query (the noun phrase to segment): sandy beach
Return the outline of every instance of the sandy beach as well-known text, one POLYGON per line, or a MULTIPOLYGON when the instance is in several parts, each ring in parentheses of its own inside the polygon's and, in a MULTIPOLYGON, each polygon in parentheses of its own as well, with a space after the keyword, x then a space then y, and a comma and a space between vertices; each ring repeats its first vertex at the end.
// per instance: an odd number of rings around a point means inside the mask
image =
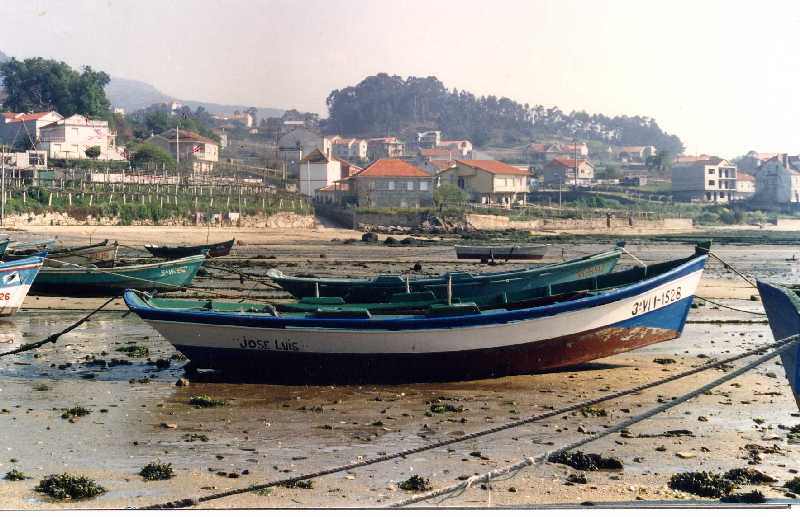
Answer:
MULTIPOLYGON (((569 371, 468 382, 390 386, 288 386, 230 383, 202 377, 181 388, 174 384, 184 373, 173 348, 133 314, 123 317, 125 307, 118 303, 51 346, 0 361, 0 429, 8 438, 0 455, 0 475, 15 467, 33 477, 23 482, 0 481, 0 509, 107 508, 137 507, 267 482, 454 437, 653 380, 770 342, 771 334, 752 286, 710 260, 699 295, 753 314, 702 304, 692 310, 682 338, 592 362, 569 371), (32 491, 42 476, 63 472, 88 475, 108 490, 102 497, 61 504, 32 491), (172 463, 176 476, 168 481, 145 481, 137 474, 143 465, 156 460, 172 463), (205 394, 225 402, 221 407, 195 408, 188 399, 205 394), (131 344, 146 346, 150 357, 130 358, 116 349, 131 344), (71 422, 60 415, 77 404, 92 412, 71 422), (431 401, 444 400, 456 410, 432 414, 431 401), (169 359, 169 367, 156 367, 155 359, 169 359), (114 357, 130 364, 107 365, 114 357)), ((787 442, 787 429, 800 421, 781 367, 774 361, 671 411, 588 445, 582 450, 620 458, 622 471, 584 472, 587 484, 568 482, 568 475, 581 473, 567 466, 549 463, 534 465, 512 477, 481 485, 430 505, 478 507, 640 501, 689 501, 697 497, 666 487, 672 473, 700 470, 718 472, 748 466, 754 448, 762 450, 753 466, 782 482, 757 488, 773 501, 788 497, 778 486, 798 473, 800 445, 787 442)), ((434 488, 532 456, 537 456, 613 425, 723 374, 717 369, 609 402, 588 413, 577 412, 439 449, 315 479, 310 489, 280 487, 200 504, 200 508, 303 507, 364 507, 386 505, 412 495, 397 484, 415 473, 429 479, 434 488)), ((326 275, 365 275, 407 272, 418 262, 428 275, 450 269, 478 270, 487 266, 456 261, 449 242, 423 247, 391 247, 380 244, 344 244, 344 239, 360 239, 361 233, 338 229, 288 230, 210 230, 209 243, 232 236, 240 241, 231 257, 218 261, 257 273, 268 267, 326 275)), ((31 295, 18 315, 0 325, 0 350, 6 350, 63 328, 105 299, 71 299, 31 295)), ((150 227, 39 227, 11 235, 14 239, 57 237, 67 244, 108 238, 130 247, 125 255, 145 256, 140 246, 148 242, 203 243, 206 229, 150 227)), ((798 278, 792 246, 725 246, 714 249, 718 254, 746 272, 773 279, 798 278)), ((287 294, 223 273, 197 278, 197 286, 222 285, 259 300, 285 299, 287 294)), ((647 263, 690 254, 690 245, 631 241, 628 250, 647 263)), ((548 261, 608 249, 609 245, 580 241, 560 245, 548 261)), ((635 263, 625 256, 620 267, 635 263)), ((517 262, 495 268, 520 267, 517 262)))

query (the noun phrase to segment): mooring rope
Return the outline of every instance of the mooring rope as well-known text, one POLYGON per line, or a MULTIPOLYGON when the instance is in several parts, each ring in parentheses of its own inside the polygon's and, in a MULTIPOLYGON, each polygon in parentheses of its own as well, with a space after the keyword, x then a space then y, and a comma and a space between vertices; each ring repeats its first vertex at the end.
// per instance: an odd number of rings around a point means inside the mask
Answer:
POLYGON ((217 493, 195 498, 187 498, 140 508, 145 510, 152 509, 185 508, 205 502, 282 485, 290 484, 367 466, 409 456, 430 450, 470 440, 533 423, 549 418, 582 409, 649 389, 736 361, 746 357, 763 353, 777 346, 782 348, 786 344, 793 344, 800 339, 800 333, 769 344, 724 359, 716 360, 664 378, 606 395, 521 419, 457 437, 432 443, 409 449, 333 467, 310 473, 217 493))
POLYGON ((114 296, 106 301, 88 314, 69 326, 62 330, 36 342, 24 345, 16 349, 0 353, 0 357, 17 354, 38 348, 48 343, 55 343, 62 336, 70 332, 87 321, 93 316, 99 312, 105 307, 118 298, 120 296, 114 296))
POLYGON ((732 265, 717 255, 709 249, 698 247, 698 249, 702 250, 708 253, 709 256, 714 258, 724 265, 725 267, 729 269, 735 273, 748 283, 748 284, 754 288, 757 288, 757 285, 743 273, 736 268, 732 265))
POLYGON ((403 507, 469 488, 473 484, 481 482, 487 482, 493 478, 521 470, 531 465, 544 462, 549 458, 564 453, 623 430, 635 424, 671 409, 713 389, 757 367, 796 345, 800 339, 800 335, 795 335, 772 344, 782 343, 778 348, 733 371, 675 399, 627 419, 596 434, 577 441, 551 452, 547 452, 536 457, 526 457, 517 463, 479 475, 473 476, 462 482, 408 498, 388 505, 389 509, 403 507))
POLYGON ((739 312, 755 315, 763 316, 766 314, 763 312, 755 312, 737 308, 720 303, 707 298, 702 297, 697 295, 694 295, 695 298, 699 299, 717 306, 727 309, 739 312))

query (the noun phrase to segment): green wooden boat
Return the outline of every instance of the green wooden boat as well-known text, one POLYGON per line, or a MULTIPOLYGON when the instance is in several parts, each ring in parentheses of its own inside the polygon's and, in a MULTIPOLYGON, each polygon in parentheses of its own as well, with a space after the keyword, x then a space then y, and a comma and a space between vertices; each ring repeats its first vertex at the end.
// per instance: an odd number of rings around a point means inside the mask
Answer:
POLYGON ((557 263, 516 270, 482 274, 475 274, 467 272, 452 272, 437 276, 410 278, 397 275, 382 275, 372 278, 312 278, 288 276, 275 269, 268 270, 268 277, 298 299, 310 297, 325 297, 340 298, 347 303, 377 303, 390 302, 393 296, 405 293, 409 294, 431 292, 436 299, 458 298, 469 300, 479 296, 496 295, 521 291, 563 282, 588 278, 608 273, 615 267, 622 253, 620 247, 607 251, 557 263))
POLYGON ((190 285, 206 257, 201 254, 165 262, 105 268, 88 267, 75 265, 56 268, 43 267, 34 281, 31 291, 40 294, 55 295, 88 296, 100 294, 121 294, 127 289, 166 291, 174 291, 190 285))

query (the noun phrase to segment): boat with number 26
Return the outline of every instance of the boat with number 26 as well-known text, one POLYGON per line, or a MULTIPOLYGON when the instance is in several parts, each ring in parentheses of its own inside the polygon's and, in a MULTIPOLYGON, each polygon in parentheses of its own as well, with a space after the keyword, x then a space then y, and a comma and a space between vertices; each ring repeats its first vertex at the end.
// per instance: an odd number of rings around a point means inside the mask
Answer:
POLYGON ((319 309, 308 313, 278 314, 272 306, 233 306, 223 311, 207 301, 196 301, 193 306, 155 298, 130 290, 125 292, 125 304, 191 360, 190 367, 217 369, 236 374, 258 372, 262 379, 296 384, 378 382, 385 383, 471 379, 535 373, 574 365, 679 337, 706 262, 709 244, 699 246, 691 257, 606 274, 587 281, 607 289, 588 291, 572 300, 541 306, 535 298, 528 307, 516 302, 513 307, 482 310, 474 303, 435 305, 422 315, 373 315, 367 310, 340 311, 319 309))

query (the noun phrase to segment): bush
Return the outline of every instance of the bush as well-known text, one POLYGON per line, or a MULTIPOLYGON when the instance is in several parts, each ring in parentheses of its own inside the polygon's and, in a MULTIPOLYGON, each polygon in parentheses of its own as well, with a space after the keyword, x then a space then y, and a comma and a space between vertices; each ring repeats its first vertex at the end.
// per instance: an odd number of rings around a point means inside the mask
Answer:
POLYGON ((56 499, 82 499, 94 497, 105 493, 106 489, 99 485, 94 481, 84 476, 76 476, 66 473, 56 475, 50 475, 41 480, 37 487, 33 490, 48 495, 56 499))
POLYGON ((220 399, 214 399, 207 395, 201 395, 197 396, 190 397, 189 403, 194 406, 207 408, 208 407, 214 407, 221 406, 225 405, 225 401, 220 399))
POLYGON ((171 463, 162 463, 157 461, 157 462, 150 463, 144 466, 138 474, 148 481, 161 480, 167 480, 175 476, 171 463))
POLYGON ((159 167, 164 166, 171 168, 176 166, 176 160, 168 151, 154 144, 144 142, 138 145, 133 151, 131 155, 131 162, 133 166, 138 167, 155 166, 159 167))

